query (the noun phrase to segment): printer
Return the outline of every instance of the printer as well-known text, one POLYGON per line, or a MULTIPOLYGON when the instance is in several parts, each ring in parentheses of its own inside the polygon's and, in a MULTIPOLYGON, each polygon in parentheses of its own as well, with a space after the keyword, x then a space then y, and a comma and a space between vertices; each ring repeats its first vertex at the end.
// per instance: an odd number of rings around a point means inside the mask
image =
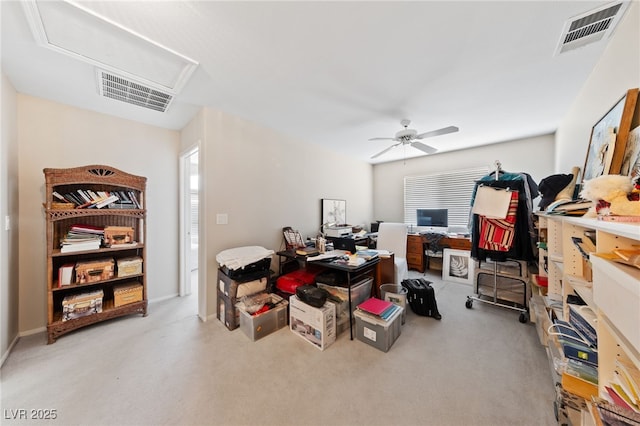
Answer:
POLYGON ((352 227, 348 225, 341 225, 343 226, 337 225, 339 226, 328 226, 324 228, 325 236, 339 238, 337 237, 342 237, 350 235, 352 231, 352 227))

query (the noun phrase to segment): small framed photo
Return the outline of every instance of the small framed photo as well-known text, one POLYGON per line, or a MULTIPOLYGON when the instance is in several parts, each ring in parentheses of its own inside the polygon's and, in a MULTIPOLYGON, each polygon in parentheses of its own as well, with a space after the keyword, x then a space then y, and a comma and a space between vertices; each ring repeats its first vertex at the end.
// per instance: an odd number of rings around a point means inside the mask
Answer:
POLYGON ((472 260, 470 251, 453 249, 443 249, 443 260, 442 279, 445 281, 449 281, 466 284, 473 285, 474 275, 474 261, 472 260))

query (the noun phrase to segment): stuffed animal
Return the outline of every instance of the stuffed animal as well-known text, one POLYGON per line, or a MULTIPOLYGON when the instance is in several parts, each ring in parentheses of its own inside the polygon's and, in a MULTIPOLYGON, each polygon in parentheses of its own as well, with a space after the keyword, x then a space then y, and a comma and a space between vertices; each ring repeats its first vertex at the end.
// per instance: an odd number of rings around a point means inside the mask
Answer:
POLYGON ((594 206, 585 215, 585 217, 594 217, 597 215, 640 216, 640 202, 632 199, 634 197, 628 197, 634 189, 634 184, 630 176, 614 175, 603 175, 598 177, 584 182, 580 197, 594 202, 594 206))

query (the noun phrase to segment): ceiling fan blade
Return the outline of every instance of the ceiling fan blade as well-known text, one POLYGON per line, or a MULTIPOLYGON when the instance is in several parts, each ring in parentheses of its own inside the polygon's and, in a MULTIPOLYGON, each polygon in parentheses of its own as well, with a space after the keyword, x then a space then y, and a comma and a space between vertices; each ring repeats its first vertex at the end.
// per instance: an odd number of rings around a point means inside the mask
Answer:
POLYGON ((447 127, 432 131, 416 135, 415 139, 421 139, 452 133, 459 131, 459 128, 455 126, 451 126, 447 127))
POLYGON ((424 144, 420 142, 412 142, 411 145, 412 146, 428 154, 432 154, 438 151, 437 150, 437 149, 433 147, 424 144))
POLYGON ((393 148, 401 144, 399 143, 395 143, 397 144, 391 145, 391 146, 376 154, 371 157, 371 159, 373 159, 387 152, 393 148))
POLYGON ((375 138, 372 138, 368 139, 369 141, 384 140, 395 140, 395 138, 386 138, 379 137, 375 138))

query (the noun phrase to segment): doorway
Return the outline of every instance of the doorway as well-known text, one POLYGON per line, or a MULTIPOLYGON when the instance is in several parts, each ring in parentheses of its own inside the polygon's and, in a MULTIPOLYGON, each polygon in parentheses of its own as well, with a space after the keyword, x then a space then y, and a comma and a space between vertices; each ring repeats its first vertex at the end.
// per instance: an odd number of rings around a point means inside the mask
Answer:
POLYGON ((180 296, 188 296, 193 302, 194 309, 198 311, 199 253, 200 248, 199 233, 199 201, 200 203, 199 148, 197 145, 182 154, 180 158, 181 191, 181 220, 181 271, 180 296))

